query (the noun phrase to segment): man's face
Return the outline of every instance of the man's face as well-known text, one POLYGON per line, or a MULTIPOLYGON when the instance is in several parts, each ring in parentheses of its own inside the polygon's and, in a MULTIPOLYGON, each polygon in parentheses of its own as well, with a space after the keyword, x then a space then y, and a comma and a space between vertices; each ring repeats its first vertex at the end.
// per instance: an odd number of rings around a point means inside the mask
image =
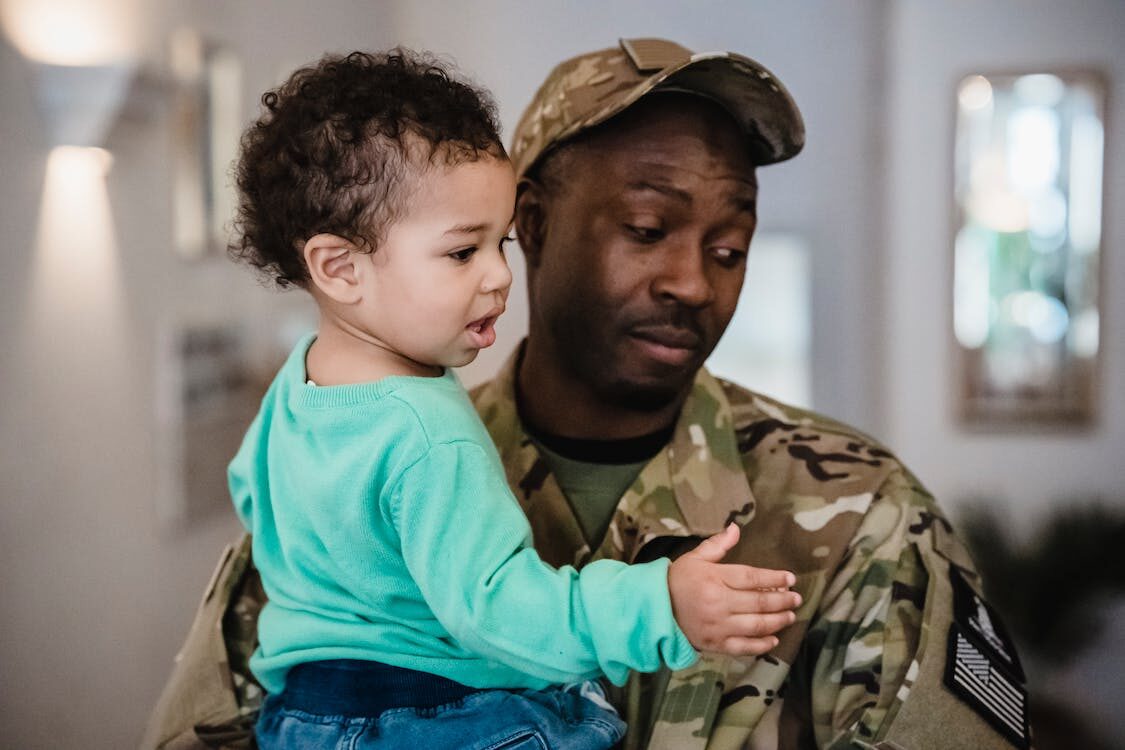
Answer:
POLYGON ((757 184, 743 136, 729 115, 711 102, 687 95, 664 94, 651 96, 582 142, 568 146, 544 172, 542 243, 535 257, 528 257, 532 336, 546 336, 562 368, 606 402, 637 410, 657 410, 682 397, 723 333, 734 312, 744 276, 747 251, 756 225, 757 184))

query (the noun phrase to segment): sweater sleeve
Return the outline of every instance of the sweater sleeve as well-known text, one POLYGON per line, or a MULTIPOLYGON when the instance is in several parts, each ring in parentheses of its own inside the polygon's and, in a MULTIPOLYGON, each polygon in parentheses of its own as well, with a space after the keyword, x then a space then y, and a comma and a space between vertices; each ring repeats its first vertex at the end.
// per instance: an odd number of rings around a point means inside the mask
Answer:
POLYGON ((432 444, 424 456, 403 472, 389 498, 391 516, 400 535, 404 559, 425 600, 443 627, 467 649, 549 682, 569 682, 605 674, 614 684, 623 685, 630 670, 656 672, 664 663, 676 670, 691 665, 698 657, 673 618, 667 586, 668 559, 634 566, 611 560, 594 561, 579 572, 569 565, 556 569, 543 562, 531 546, 531 528, 506 483, 496 458, 471 441, 432 444))

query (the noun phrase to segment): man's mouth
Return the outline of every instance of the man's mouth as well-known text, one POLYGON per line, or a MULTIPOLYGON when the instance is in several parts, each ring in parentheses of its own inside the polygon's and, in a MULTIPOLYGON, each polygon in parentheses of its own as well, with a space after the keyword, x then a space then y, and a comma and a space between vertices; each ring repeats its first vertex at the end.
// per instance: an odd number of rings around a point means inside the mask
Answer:
POLYGON ((681 366, 687 363, 695 357, 702 343, 701 336, 693 330, 681 326, 664 324, 638 326, 631 329, 628 334, 639 343, 641 349, 650 357, 667 364, 681 366))

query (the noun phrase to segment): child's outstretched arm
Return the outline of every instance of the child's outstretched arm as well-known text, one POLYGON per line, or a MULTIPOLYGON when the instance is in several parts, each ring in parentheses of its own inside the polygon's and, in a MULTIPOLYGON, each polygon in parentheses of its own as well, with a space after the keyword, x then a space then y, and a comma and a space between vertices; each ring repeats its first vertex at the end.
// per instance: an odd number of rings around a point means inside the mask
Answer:
MULTIPOLYGON (((784 573, 774 574, 717 562, 737 540, 737 531, 726 531, 678 562, 675 583, 693 589, 674 612, 667 558, 634 565, 607 559, 588 562, 579 573, 572 565, 555 568, 543 562, 533 548, 529 522, 508 487, 497 457, 480 444, 460 440, 431 444, 423 457, 403 470, 380 509, 394 524, 406 568, 434 617, 463 649, 547 682, 569 682, 604 675, 617 685, 625 684, 630 670, 652 672, 664 665, 677 670, 691 665, 701 649, 741 654, 765 652, 774 641, 757 641, 787 624, 792 593, 755 590, 784 587, 792 580, 784 573)), ((328 542, 340 565, 351 568, 350 581, 359 591, 379 567, 379 560, 360 561, 363 544, 328 542)), ((325 534, 346 533, 353 524, 337 525, 325 534)))
POLYGON ((801 595, 787 589, 796 582, 792 572, 763 569, 742 565, 721 563, 722 558, 739 541, 739 528, 732 523, 724 531, 705 540, 695 549, 681 556, 668 569, 668 583, 675 619, 695 649, 738 656, 763 654, 778 644, 773 634, 795 621, 793 609, 800 605, 801 595))

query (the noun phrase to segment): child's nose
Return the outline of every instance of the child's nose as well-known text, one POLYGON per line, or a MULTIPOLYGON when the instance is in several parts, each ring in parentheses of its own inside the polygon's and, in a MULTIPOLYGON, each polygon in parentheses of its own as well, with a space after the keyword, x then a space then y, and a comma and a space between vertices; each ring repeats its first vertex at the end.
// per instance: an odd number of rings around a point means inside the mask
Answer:
POLYGON ((482 283, 482 291, 488 293, 499 291, 503 293, 507 292, 512 282, 512 274, 505 258, 501 253, 496 253, 489 266, 482 283))

